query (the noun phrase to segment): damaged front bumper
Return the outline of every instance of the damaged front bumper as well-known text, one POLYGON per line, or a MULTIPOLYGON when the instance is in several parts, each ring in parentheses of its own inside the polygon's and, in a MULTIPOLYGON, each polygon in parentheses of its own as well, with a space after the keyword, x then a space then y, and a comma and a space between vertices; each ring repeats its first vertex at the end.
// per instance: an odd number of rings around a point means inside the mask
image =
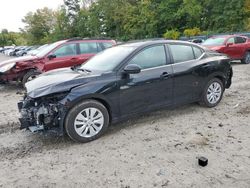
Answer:
POLYGON ((44 131, 49 131, 54 132, 60 135, 63 135, 64 133, 63 125, 64 119, 66 112, 66 108, 61 103, 53 101, 46 99, 35 100, 30 98, 25 98, 24 100, 18 103, 18 108, 21 115, 19 119, 21 125, 20 129, 28 129, 33 132, 44 131))
POLYGON ((13 70, 12 72, 12 70, 4 73, 2 73, 0 71, 0 82, 5 82, 14 81, 18 81, 22 80, 23 76, 25 75, 25 71, 20 72, 16 71, 13 70))

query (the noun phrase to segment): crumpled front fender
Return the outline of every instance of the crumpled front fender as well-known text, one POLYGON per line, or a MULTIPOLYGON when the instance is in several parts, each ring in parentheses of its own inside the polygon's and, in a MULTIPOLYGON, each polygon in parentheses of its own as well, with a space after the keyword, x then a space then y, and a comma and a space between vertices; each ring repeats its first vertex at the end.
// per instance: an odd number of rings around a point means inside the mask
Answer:
POLYGON ((0 73, 4 73, 12 69, 16 64, 15 62, 11 63, 10 63, 0 66, 0 73))

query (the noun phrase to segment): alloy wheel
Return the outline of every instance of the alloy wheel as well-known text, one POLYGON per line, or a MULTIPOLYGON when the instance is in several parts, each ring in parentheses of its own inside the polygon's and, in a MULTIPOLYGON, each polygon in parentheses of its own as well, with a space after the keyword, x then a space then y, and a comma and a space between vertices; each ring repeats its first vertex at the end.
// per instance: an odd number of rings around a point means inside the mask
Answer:
POLYGON ((101 130, 104 124, 104 116, 101 111, 96 108, 92 108, 87 108, 80 112, 76 117, 74 123, 74 128, 77 134, 82 137, 87 138, 93 137, 94 136, 98 134, 101 130))
POLYGON ((220 100, 222 93, 222 89, 221 85, 217 82, 213 82, 213 84, 212 82, 208 88, 207 93, 207 101, 211 104, 215 104, 220 100))

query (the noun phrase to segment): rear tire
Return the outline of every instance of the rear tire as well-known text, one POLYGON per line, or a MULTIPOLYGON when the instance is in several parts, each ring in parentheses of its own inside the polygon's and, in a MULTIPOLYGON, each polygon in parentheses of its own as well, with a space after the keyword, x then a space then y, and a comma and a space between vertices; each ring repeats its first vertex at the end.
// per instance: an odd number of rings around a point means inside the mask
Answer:
POLYGON ((204 106, 211 108, 217 106, 220 102, 221 101, 225 88, 224 90, 224 85, 221 80, 217 78, 212 78, 207 84, 203 92, 200 103, 203 107, 204 106))
POLYGON ((250 64, 250 53, 248 50, 245 55, 243 60, 242 61, 243 64, 250 64))
POLYGON ((84 143, 92 141, 98 138, 102 135, 103 135, 107 128, 108 128, 109 122, 109 115, 108 111, 104 105, 97 101, 93 100, 87 100, 85 101, 80 103, 73 107, 68 113, 64 122, 65 130, 68 136, 74 141, 84 143))
POLYGON ((24 88, 25 86, 25 84, 30 81, 36 78, 40 73, 34 70, 31 70, 27 72, 24 76, 22 80, 22 84, 24 88))

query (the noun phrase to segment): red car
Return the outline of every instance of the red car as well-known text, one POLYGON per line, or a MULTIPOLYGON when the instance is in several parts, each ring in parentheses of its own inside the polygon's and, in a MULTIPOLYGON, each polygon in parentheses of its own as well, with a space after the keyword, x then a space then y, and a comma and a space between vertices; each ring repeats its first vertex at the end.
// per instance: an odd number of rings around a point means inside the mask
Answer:
POLYGON ((206 40, 202 45, 212 50, 222 53, 226 54, 233 60, 240 60, 243 62, 241 63, 249 64, 250 62, 250 40, 248 37, 237 35, 227 35, 225 36, 218 36, 212 37, 206 40))
POLYGON ((115 40, 101 40, 83 39, 75 38, 56 42, 41 50, 40 52, 33 56, 26 56, 9 60, 8 61, 0 62, 0 82, 15 81, 21 81, 23 85, 28 81, 33 79, 40 74, 54 69, 75 66, 79 65, 83 63, 99 52, 116 44, 115 40))

